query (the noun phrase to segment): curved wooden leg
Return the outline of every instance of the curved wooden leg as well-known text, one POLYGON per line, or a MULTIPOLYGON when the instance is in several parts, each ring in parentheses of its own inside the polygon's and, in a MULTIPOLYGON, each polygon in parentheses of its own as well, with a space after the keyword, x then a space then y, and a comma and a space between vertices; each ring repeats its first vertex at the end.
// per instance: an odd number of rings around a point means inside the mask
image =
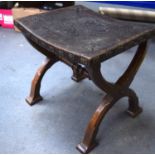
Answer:
POLYGON ((83 153, 87 153, 97 145, 97 143, 95 141, 95 137, 96 137, 99 126, 102 120, 106 114, 117 100, 119 99, 117 98, 115 98, 109 95, 106 95, 103 99, 102 103, 99 106, 96 110, 87 126, 86 130, 85 135, 82 142, 81 143, 77 145, 77 149, 81 152, 83 153))
POLYGON ((116 85, 119 85, 124 88, 128 88, 134 79, 134 78, 142 63, 144 59, 146 54, 147 42, 144 42, 140 44, 134 57, 131 62, 129 66, 122 76, 117 80, 116 85))
POLYGON ((86 129, 86 131, 83 139, 81 143, 77 145, 77 149, 81 152, 84 153, 88 153, 95 145, 95 140, 100 124, 102 120, 106 114, 115 103, 121 98, 126 96, 129 97, 129 107, 127 111, 132 117, 134 117, 138 115, 138 114, 142 112, 142 108, 140 108, 138 101, 138 97, 137 97, 135 92, 129 88, 129 87, 135 76, 144 58, 146 51, 146 42, 142 42, 144 43, 141 43, 134 57, 129 66, 122 76, 119 78, 115 84, 108 82, 103 78, 101 73, 100 70, 100 63, 96 62, 90 64, 87 67, 88 72, 91 79, 98 87, 107 93, 107 94, 104 98, 102 103, 99 106, 93 115, 86 129))
POLYGON ((55 58, 49 58, 47 57, 44 62, 37 71, 32 81, 30 95, 26 98, 26 102, 31 105, 32 105, 41 100, 42 100, 42 98, 40 94, 41 81, 44 75, 49 68, 56 62, 57 62, 57 59, 55 58))
POLYGON ((96 146, 95 138, 97 134, 98 129, 101 122, 104 117, 109 110, 118 99, 119 97, 119 95, 110 95, 113 94, 114 94, 114 85, 106 81, 103 77, 100 71, 100 63, 96 63, 89 66, 87 66, 87 69, 91 80, 101 89, 106 92, 107 92, 107 95, 104 97, 102 102, 97 109, 93 115, 86 129, 84 137, 81 143, 76 146, 78 147, 76 147, 79 151, 83 153, 87 153, 96 146), (111 91, 111 94, 110 93, 111 91))
POLYGON ((130 116, 135 117, 139 115, 142 111, 142 109, 139 105, 139 101, 137 96, 135 92, 131 89, 129 87, 132 82, 144 59, 146 54, 147 42, 144 42, 140 44, 134 57, 126 71, 124 73, 118 80, 115 85, 119 85, 120 86, 122 90, 120 91, 123 91, 122 96, 128 96, 129 98, 129 107, 127 111, 127 112, 130 116), (127 91, 124 90, 126 89, 127 91))

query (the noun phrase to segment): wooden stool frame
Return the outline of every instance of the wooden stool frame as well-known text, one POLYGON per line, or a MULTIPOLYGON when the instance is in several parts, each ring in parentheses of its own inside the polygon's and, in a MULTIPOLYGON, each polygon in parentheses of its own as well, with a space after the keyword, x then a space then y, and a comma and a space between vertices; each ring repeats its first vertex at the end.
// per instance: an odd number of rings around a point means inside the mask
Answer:
POLYGON ((77 82, 78 82, 84 79, 84 78, 88 78, 93 81, 95 85, 105 92, 106 92, 106 94, 103 98, 102 102, 98 107, 91 118, 87 126, 84 137, 81 143, 77 145, 77 149, 81 152, 84 153, 88 153, 97 143, 95 142, 95 138, 97 134, 101 121, 102 121, 106 114, 118 100, 124 97, 128 97, 129 99, 129 106, 127 112, 130 116, 135 117, 142 112, 142 108, 139 105, 138 98, 135 92, 130 88, 129 87, 142 63, 146 53, 146 50, 147 42, 142 42, 139 46, 135 55, 129 66, 122 76, 119 78, 115 84, 109 82, 105 80, 101 73, 100 69, 101 67, 101 63, 97 61, 91 63, 86 65, 87 66, 83 67, 79 64, 75 64, 63 58, 59 58, 53 55, 49 55, 49 52, 47 55, 47 50, 40 47, 32 41, 28 41, 39 51, 47 56, 44 62, 41 66, 37 71, 33 80, 32 79, 32 84, 30 94, 26 99, 27 102, 31 105, 32 105, 43 99, 40 94, 41 82, 42 79, 47 70, 58 61, 62 61, 63 62, 72 68, 73 72, 73 74, 72 79, 77 82))

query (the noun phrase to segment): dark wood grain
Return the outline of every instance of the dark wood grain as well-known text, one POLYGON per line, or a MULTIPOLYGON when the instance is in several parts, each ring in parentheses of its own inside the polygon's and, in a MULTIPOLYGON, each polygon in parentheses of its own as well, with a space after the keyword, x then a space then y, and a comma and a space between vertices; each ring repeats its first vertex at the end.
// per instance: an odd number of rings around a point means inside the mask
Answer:
POLYGON ((155 26, 152 24, 138 23, 134 22, 121 21, 105 16, 100 15, 82 6, 74 6, 45 13, 16 20, 15 24, 23 33, 31 45, 47 57, 45 61, 38 70, 33 80, 29 97, 27 98, 27 102, 31 105, 42 99, 40 93, 41 81, 45 73, 52 65, 58 61, 60 61, 72 68, 73 72, 72 80, 78 82, 88 77, 93 83, 103 91, 107 93, 103 98, 102 102, 95 111, 88 124, 83 139, 80 144, 76 145, 78 150, 83 153, 87 153, 96 146, 95 139, 100 125, 107 112, 108 112, 117 101, 123 97, 128 97, 129 101, 129 106, 127 112, 130 116, 135 117, 139 115, 142 111, 142 109, 139 105, 139 101, 137 95, 130 87, 133 80, 142 63, 146 53, 147 40, 155 34, 155 26), (117 81, 116 83, 110 83, 103 77, 100 70, 102 62, 114 56, 119 54, 129 48, 134 46, 139 45, 136 53, 128 68, 117 81))

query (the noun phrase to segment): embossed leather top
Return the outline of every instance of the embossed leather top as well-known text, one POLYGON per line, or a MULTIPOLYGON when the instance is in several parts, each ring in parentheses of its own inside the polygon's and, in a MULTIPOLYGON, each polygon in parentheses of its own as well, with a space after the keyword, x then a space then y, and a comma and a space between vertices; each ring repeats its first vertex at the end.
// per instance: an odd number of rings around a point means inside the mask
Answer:
POLYGON ((102 61, 107 59, 118 54, 131 47, 141 42, 146 40, 155 34, 155 24, 149 24, 133 22, 123 21, 118 20, 105 16, 99 14, 83 6, 79 5, 78 6, 74 6, 56 10, 46 13, 31 16, 16 20, 15 25, 24 32, 27 37, 31 39, 36 43, 47 49, 48 51, 57 53, 57 55, 62 54, 70 54, 71 57, 81 57, 88 61, 94 59, 99 59, 102 61))

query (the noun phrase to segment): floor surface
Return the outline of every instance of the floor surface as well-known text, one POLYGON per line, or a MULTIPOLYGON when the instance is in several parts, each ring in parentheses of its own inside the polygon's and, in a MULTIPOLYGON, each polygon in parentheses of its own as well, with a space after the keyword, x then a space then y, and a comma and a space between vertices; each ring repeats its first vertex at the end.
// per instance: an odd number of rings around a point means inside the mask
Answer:
MULTIPOLYGON (((25 102, 25 98, 29 93, 31 81, 36 70, 39 66, 44 58, 43 56, 30 46, 21 33, 17 33, 12 30, 0 28, 0 153, 79 153, 75 148, 76 144, 80 142, 84 133, 85 128, 89 120, 95 109, 99 104, 104 94, 101 90, 96 87, 91 81, 87 80, 77 83, 71 80, 72 70, 62 63, 58 63, 49 70, 43 79, 41 93, 44 98, 43 101, 31 107, 25 102)), ((140 99, 140 103, 144 110, 143 113, 134 119, 128 116, 125 112, 128 105, 126 98, 120 100, 113 108, 105 118, 100 127, 97 139, 101 144, 90 153, 155 153, 155 68, 155 44, 153 40, 149 42, 148 54, 135 79, 131 86, 137 93, 140 99)), ((115 81, 125 69, 133 56, 136 47, 102 64, 102 70, 106 78, 111 81, 115 81)))

